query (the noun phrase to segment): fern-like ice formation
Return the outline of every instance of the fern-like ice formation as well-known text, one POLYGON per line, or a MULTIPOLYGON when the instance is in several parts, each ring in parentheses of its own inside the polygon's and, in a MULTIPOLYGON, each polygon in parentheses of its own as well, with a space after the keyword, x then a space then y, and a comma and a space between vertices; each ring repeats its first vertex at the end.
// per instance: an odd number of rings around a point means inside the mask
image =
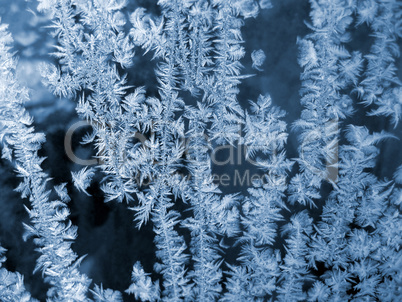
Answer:
MULTIPOLYGON (((77 115, 92 126, 92 131, 83 137, 83 142, 95 146, 99 167, 85 167, 71 174, 76 189, 85 194, 99 170, 103 173, 102 188, 105 202, 125 201, 134 212, 134 225, 140 230, 146 223, 153 227, 156 259, 153 272, 145 270, 139 261, 130 264, 131 277, 124 293, 96 285, 90 289, 90 279, 78 269, 81 260, 71 247, 78 231, 69 219, 69 196, 64 183, 49 190, 50 177, 41 169, 43 159, 37 154, 45 140, 44 134, 35 132, 32 119, 23 106, 28 94, 18 83, 15 75, 16 59, 10 51, 11 38, 4 26, 0 26, 0 127, 3 157, 13 163, 22 181, 17 190, 31 202, 27 209, 31 222, 26 227, 25 239, 33 237, 40 253, 36 266, 50 285, 48 301, 122 301, 126 293, 141 301, 399 301, 401 297, 401 240, 402 168, 396 170, 393 180, 377 178, 375 168, 381 144, 396 137, 386 132, 373 132, 360 125, 343 126, 360 106, 353 101, 369 106, 368 115, 389 117, 396 128, 401 117, 402 90, 397 68, 402 11, 401 2, 396 0, 311 0, 310 22, 305 22, 310 33, 297 40, 301 73, 301 116, 291 125, 299 140, 297 159, 288 159, 286 112, 274 105, 277 101, 265 93, 245 109, 239 99, 240 83, 251 75, 241 74, 247 50, 242 34, 243 25, 258 17, 260 10, 273 7, 270 0, 159 0, 157 14, 135 4, 132 13, 127 10, 128 0, 39 0, 38 10, 49 14, 53 22, 49 29, 57 42, 53 54, 56 64, 42 64, 43 82, 55 95, 75 99, 77 115), (225 194, 214 178, 213 148, 225 145, 245 150, 245 158, 261 173, 244 192, 225 194), (138 58, 136 53, 152 53, 158 87, 132 87, 132 76, 138 58), (353 35, 365 23, 374 37, 369 53, 364 55, 350 45, 353 35)), ((22 276, 1 267, 0 298, 6 301, 35 301, 25 289, 22 276)), ((269 53, 259 49, 251 53, 251 68, 261 71, 265 60, 271 60, 269 53)))
POLYGON ((395 127, 396 127, 402 115, 402 82, 398 77, 395 62, 400 55, 400 50, 397 42, 402 36, 402 3, 399 1, 360 1, 356 9, 358 16, 359 23, 365 23, 369 25, 375 40, 370 50, 370 54, 366 55, 367 65, 363 78, 356 90, 365 105, 375 104, 375 108, 369 112, 369 115, 378 115, 389 116, 395 127))
MULTIPOLYGON (((13 162, 15 166, 17 174, 22 180, 16 190, 21 193, 23 198, 29 198, 31 208, 26 208, 31 220, 31 225, 25 225, 26 230, 25 239, 32 236, 41 254, 37 261, 35 270, 42 270, 46 280, 51 286, 48 293, 50 301, 85 301, 87 291, 90 281, 86 275, 80 273, 77 267, 82 259, 71 249, 71 245, 77 234, 77 229, 68 218, 69 214, 67 203, 70 199, 66 191, 65 184, 54 187, 59 199, 55 200, 49 200, 50 190, 47 190, 48 176, 42 171, 41 164, 45 158, 38 157, 38 152, 45 140, 44 134, 35 132, 32 125, 33 120, 23 106, 24 102, 28 99, 27 91, 17 83, 15 72, 17 62, 10 51, 11 36, 6 32, 6 26, 1 24, 0 33, 0 76, 2 80, 0 87, 0 115, 1 119, 0 126, 3 149, 2 157, 13 162)), ((12 301, 18 300, 15 296, 12 301)), ((16 291, 16 295, 22 294, 16 291)))
POLYGON ((3 263, 7 260, 4 254, 7 250, 0 246, 0 297, 1 301, 8 302, 20 301, 23 302, 37 302, 37 300, 31 297, 31 295, 25 288, 23 281, 23 276, 17 272, 11 272, 6 269, 2 267, 3 263))
POLYGON ((300 49, 299 64, 304 69, 301 75, 302 85, 301 92, 301 103, 304 108, 301 114, 301 118, 295 122, 294 127, 301 132, 299 136, 300 143, 298 164, 300 173, 293 177, 290 186, 291 196, 288 200, 292 203, 298 202, 304 205, 315 206, 315 200, 320 198, 321 181, 325 180, 333 183, 337 181, 336 169, 337 153, 337 148, 339 137, 339 123, 353 112, 352 99, 344 92, 349 86, 356 84, 362 64, 361 54, 357 52, 350 53, 345 47, 345 43, 349 41, 350 37, 348 29, 353 20, 353 2, 345 0, 327 1, 310 1, 312 5, 311 16, 312 22, 307 25, 314 31, 306 37, 298 41, 300 49))

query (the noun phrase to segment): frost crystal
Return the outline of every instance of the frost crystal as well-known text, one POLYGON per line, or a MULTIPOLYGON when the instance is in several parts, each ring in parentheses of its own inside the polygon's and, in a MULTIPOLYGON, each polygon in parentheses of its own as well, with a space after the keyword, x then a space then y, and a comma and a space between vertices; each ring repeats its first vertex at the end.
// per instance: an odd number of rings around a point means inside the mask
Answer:
POLYGON ((262 71, 264 70, 260 68, 263 64, 265 62, 266 56, 263 50, 261 49, 257 50, 254 50, 251 55, 252 61, 252 68, 256 69, 257 70, 262 71))

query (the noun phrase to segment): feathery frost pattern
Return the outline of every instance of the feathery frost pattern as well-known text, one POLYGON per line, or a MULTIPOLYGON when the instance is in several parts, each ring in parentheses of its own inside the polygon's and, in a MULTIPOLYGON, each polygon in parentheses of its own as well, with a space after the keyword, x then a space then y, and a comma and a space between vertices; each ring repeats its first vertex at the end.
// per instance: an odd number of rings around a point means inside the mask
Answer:
MULTIPOLYGON (((60 199, 52 201, 48 199, 51 191, 47 189, 48 175, 42 171, 41 165, 44 159, 38 156, 38 152, 45 140, 44 133, 34 133, 33 120, 23 106, 24 102, 28 98, 26 90, 18 85, 15 75, 16 61, 9 52, 11 40, 11 36, 4 31, 6 26, 2 25, 0 33, 0 58, 2 65, 0 70, 2 79, 0 94, 1 109, 0 113, 1 121, 0 126, 2 142, 6 151, 3 156, 14 163, 18 177, 22 180, 16 191, 20 192, 23 198, 29 198, 31 207, 26 209, 31 220, 31 225, 25 225, 26 231, 24 238, 33 237, 40 253, 35 270, 42 270, 45 279, 51 286, 48 292, 49 301, 86 301, 85 297, 90 281, 87 276, 81 274, 77 268, 82 259, 78 257, 71 248, 72 241, 76 238, 77 229, 68 218, 70 213, 67 204, 70 199, 65 190, 65 184, 55 187, 60 199)), ((9 297, 10 301, 16 301, 21 292, 17 290, 14 298, 9 297)), ((17 283, 21 286, 22 280, 17 283)), ((6 277, 5 284, 9 282, 6 277)))
POLYGON ((25 302, 38 302, 38 300, 32 298, 30 292, 26 291, 25 287, 23 283, 23 276, 17 272, 11 272, 6 269, 2 267, 3 263, 7 260, 4 254, 7 250, 0 246, 0 297, 1 301, 8 302, 18 301, 25 302))
MULTIPOLYGON (((96 164, 75 165, 60 185, 50 177, 41 148, 46 142, 45 134, 34 130, 35 121, 24 107, 30 96, 17 77, 17 59, 12 50, 13 40, 5 25, 0 22, 0 135, 2 158, 10 162, 20 182, 17 188, 29 217, 22 240, 33 240, 38 252, 34 274, 39 270, 47 286, 46 301, 83 301, 112 302, 133 301, 239 301, 402 301, 402 220, 400 216, 402 201, 402 163, 397 162, 387 178, 380 168, 384 146, 395 146, 401 137, 402 91, 400 55, 402 32, 402 4, 400 0, 309 0, 309 18, 303 25, 308 33, 294 40, 298 55, 293 54, 301 69, 299 90, 301 110, 296 117, 287 115, 284 101, 265 91, 255 91, 256 101, 247 101, 242 93, 252 77, 275 78, 271 61, 276 60, 264 43, 254 48, 243 37, 248 37, 247 26, 253 24, 258 28, 262 18, 270 18, 286 2, 264 0, 158 0, 153 2, 121 0, 39 0, 35 14, 46 14, 52 23, 44 29, 55 41, 54 49, 40 66, 43 85, 55 96, 74 102, 76 115, 92 129, 81 138, 82 143, 93 147, 96 164), (78 217, 73 203, 101 198, 110 207, 121 207, 133 216, 130 234, 152 235, 153 247, 144 258, 126 260, 125 279, 118 275, 120 288, 104 288, 108 281, 92 285, 94 255, 80 256, 74 249, 83 223, 78 217), (247 162, 239 167, 256 173, 249 179, 240 175, 231 158, 222 164, 218 157, 227 154, 247 162), (154 85, 139 83, 137 75, 153 66, 154 85), (235 185, 224 185, 231 170, 235 170, 235 185), (367 35, 364 46, 353 40, 360 35, 367 35), (241 187, 236 185, 236 177, 241 178, 241 187), (253 69, 257 75, 246 74, 253 69)), ((39 301, 21 273, 13 271, 7 244, 0 248, 0 301, 39 301)))

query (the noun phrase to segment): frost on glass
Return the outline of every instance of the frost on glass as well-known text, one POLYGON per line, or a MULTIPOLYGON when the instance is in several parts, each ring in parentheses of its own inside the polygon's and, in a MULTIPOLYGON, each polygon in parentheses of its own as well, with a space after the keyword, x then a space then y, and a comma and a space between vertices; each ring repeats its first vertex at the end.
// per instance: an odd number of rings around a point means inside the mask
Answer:
MULTIPOLYGON (((398 142, 401 136, 402 91, 401 72, 402 2, 395 0, 312 0, 297 6, 304 19, 290 20, 286 13, 296 1, 236 0, 161 0, 157 1, 103 0, 39 0, 29 23, 54 43, 43 45, 34 66, 42 78, 36 89, 46 89, 52 104, 70 104, 53 110, 65 110, 69 128, 62 140, 56 140, 50 121, 42 123, 35 118, 46 103, 31 103, 32 90, 19 68, 9 27, 0 24, 0 134, 3 170, 18 180, 4 181, 5 203, 18 203, 25 212, 17 217, 24 230, 15 246, 32 243, 35 262, 29 274, 14 269, 18 253, 7 245, 12 241, 0 232, 0 295, 0 301, 364 301, 401 301, 402 168, 398 142), (109 274, 102 280, 98 273, 102 256, 124 264, 119 274, 109 274), (116 213, 112 225, 97 220, 105 207, 116 213), (89 245, 100 238, 114 246, 97 250, 89 245), (300 22, 298 35, 276 27, 300 22), (291 36, 293 50, 280 46, 285 32, 291 36), (284 89, 296 95, 297 104, 281 98, 284 89), (61 157, 67 169, 60 171, 54 152, 66 152, 61 157), (42 293, 35 289, 35 278, 43 278, 42 293), (13 195, 5 189, 14 184, 21 201, 13 195), (130 225, 119 214, 122 208, 130 217, 130 225), (129 252, 122 241, 135 242, 129 252), (85 155, 91 159, 75 161, 85 155), (392 155, 392 165, 385 158, 392 155)), ((27 46, 21 51, 22 67, 31 55, 35 36, 23 40, 17 28, 16 39, 27 46)), ((9 11, 18 11, 22 2, 16 1, 9 11)), ((52 113, 45 116, 51 121, 57 115, 52 113)))

